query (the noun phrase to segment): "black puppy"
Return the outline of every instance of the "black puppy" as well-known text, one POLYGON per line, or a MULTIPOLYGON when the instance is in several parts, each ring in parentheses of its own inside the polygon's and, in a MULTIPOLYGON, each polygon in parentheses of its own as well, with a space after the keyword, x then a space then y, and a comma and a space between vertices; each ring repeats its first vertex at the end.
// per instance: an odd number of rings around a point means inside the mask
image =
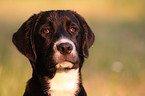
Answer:
POLYGON ((13 36, 13 42, 19 51, 27 57, 31 63, 33 69, 33 73, 32 77, 28 82, 24 95, 25 96, 87 96, 82 84, 81 75, 81 68, 84 61, 84 57, 88 57, 89 53, 87 48, 90 48, 94 41, 94 35, 92 31, 84 19, 80 15, 75 12, 69 10, 63 11, 65 10, 58 10, 54 11, 48 11, 42 12, 38 14, 35 14, 28 19, 13 36))

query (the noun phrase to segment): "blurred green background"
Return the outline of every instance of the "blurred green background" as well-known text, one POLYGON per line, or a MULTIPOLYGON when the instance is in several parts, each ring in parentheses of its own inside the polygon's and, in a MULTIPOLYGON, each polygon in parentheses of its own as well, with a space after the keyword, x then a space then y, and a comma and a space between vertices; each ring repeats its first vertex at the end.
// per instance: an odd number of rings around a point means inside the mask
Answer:
POLYGON ((29 63, 27 59, 20 53, 18 51, 12 43, 11 41, 12 35, 20 27, 23 22, 29 18, 32 14, 37 13, 41 11, 47 10, 58 9, 70 9, 76 11, 84 17, 94 32, 96 36, 96 40, 94 44, 90 49, 90 56, 85 62, 82 70, 83 74, 83 83, 88 94, 88 96, 145 96, 145 0, 1 0, 0 3, 0 96, 22 96, 25 88, 26 82, 31 76, 32 71, 29 63))

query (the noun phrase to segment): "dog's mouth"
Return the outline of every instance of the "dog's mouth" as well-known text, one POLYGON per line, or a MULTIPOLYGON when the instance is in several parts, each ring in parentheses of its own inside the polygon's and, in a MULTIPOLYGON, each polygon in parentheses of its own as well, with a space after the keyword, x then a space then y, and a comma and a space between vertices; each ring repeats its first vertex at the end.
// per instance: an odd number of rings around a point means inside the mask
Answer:
POLYGON ((61 54, 60 55, 54 55, 55 58, 54 58, 54 60, 56 64, 60 64, 62 63, 65 62, 66 65, 66 61, 69 65, 68 66, 71 65, 71 64, 77 64, 79 60, 78 60, 79 59, 78 56, 74 56, 71 53, 70 55, 61 55, 61 54), (70 65, 69 63, 71 63, 70 65), (68 63, 68 62, 70 62, 68 63))
POLYGON ((68 70, 75 69, 79 68, 79 64, 77 63, 73 63, 70 61, 65 61, 57 63, 56 62, 55 66, 51 66, 49 69, 49 71, 60 70, 58 71, 63 71, 68 70))
POLYGON ((78 68, 79 66, 78 67, 79 63, 78 60, 74 60, 69 58, 63 58, 65 59, 61 59, 58 63, 57 61, 56 68, 59 70, 68 70, 78 68))

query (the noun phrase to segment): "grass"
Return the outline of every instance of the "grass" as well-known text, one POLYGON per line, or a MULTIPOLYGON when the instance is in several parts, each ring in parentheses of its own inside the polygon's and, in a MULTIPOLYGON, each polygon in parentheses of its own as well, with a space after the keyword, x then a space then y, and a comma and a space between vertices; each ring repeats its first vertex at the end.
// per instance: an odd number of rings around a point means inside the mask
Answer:
MULTIPOLYGON (((0 9, 3 14, 0 17, 0 78, 0 96, 22 96, 25 88, 26 82, 31 76, 31 67, 27 59, 23 55, 18 52, 14 46, 11 41, 12 34, 17 31, 21 24, 31 15, 35 12, 37 13, 38 11, 48 9, 57 9, 61 7, 63 9, 69 8, 74 10, 78 10, 78 12, 84 16, 96 35, 96 39, 94 45, 90 49, 90 56, 85 62, 82 70, 83 74, 83 81, 86 91, 87 89, 88 96, 145 96, 145 75, 144 77, 145 71, 145 42, 144 44, 145 39, 144 6, 143 8, 144 1, 136 2, 135 4, 135 0, 130 4, 125 1, 118 1, 117 5, 118 5, 117 10, 113 1, 114 0, 109 0, 110 2, 109 4, 106 0, 89 2, 86 0, 85 0, 81 8, 77 6, 82 2, 81 0, 75 5, 71 2, 72 7, 68 7, 69 2, 67 2, 64 0, 62 2, 55 4, 58 6, 52 6, 56 1, 51 1, 49 6, 42 6, 41 4, 47 4, 38 0, 37 0, 37 4, 32 5, 33 2, 24 1, 20 2, 15 2, 18 0, 15 0, 11 6, 12 2, 9 0, 9 2, 3 1, 1 4, 0 9), (87 1, 89 6, 92 4, 93 7, 86 7, 87 1), (63 4, 65 2, 65 6, 59 6, 59 4, 63 4), (89 12, 85 10, 92 10, 96 12, 94 13, 91 11, 89 12), (119 14, 115 14, 116 11, 122 12, 119 14), (133 14, 131 9, 136 9, 133 14), (93 2, 97 2, 97 6, 95 6, 93 2), (105 15, 105 12, 110 14, 109 16, 105 15), (26 8, 25 6, 28 2, 28 7, 26 8), (39 3, 40 3, 41 8, 38 7, 39 3), (120 7, 123 3, 124 7, 120 7), (11 9, 16 11, 8 11, 11 9), (105 11, 101 12, 101 10, 102 9, 105 11), (8 17, 12 14, 11 18, 8 17), (32 9, 36 7, 36 10, 32 9), (124 4, 129 4, 125 6, 124 4), (130 8, 126 10, 125 8, 130 8), (100 7, 98 4, 101 4, 100 7), (131 13, 128 12, 131 11, 131 13)), ((74 1, 75 3, 78 1, 74 1)))
POLYGON ((110 24, 110 22, 107 24, 102 24, 101 26, 99 22, 98 28, 95 28, 96 36, 96 41, 94 46, 90 51, 92 52, 89 59, 85 65, 86 66, 83 70, 88 70, 88 78, 92 77, 91 80, 93 81, 90 81, 86 84, 89 84, 88 90, 92 88, 93 89, 95 89, 94 92, 91 89, 90 96, 144 96, 145 93, 144 93, 143 89, 145 88, 144 85, 144 79, 145 79, 143 75, 145 73, 144 68, 144 61, 145 63, 144 57, 145 55, 144 50, 145 46, 144 41, 144 27, 137 24, 138 25, 131 23, 133 22, 123 22, 110 24), (122 66, 115 67, 116 69, 114 70, 114 66, 119 63, 122 66), (121 67, 121 69, 118 68, 121 67), (93 95, 96 94, 98 95, 93 95))

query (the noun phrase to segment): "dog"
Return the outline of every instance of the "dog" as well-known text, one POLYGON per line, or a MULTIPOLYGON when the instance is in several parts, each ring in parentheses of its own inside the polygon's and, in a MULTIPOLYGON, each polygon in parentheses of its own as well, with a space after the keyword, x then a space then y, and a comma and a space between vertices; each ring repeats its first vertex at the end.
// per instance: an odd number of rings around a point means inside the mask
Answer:
POLYGON ((87 95, 84 88, 82 84, 81 71, 82 66, 84 61, 84 58, 87 58, 89 55, 88 49, 92 46, 93 43, 95 38, 94 34, 89 26, 86 22, 84 18, 77 13, 77 12, 69 10, 51 10, 49 11, 43 11, 30 17, 27 21, 23 23, 16 33, 14 33, 12 40, 17 49, 25 56, 28 58, 32 66, 33 71, 32 76, 32 77, 27 83, 26 89, 23 96, 87 96, 87 95))

